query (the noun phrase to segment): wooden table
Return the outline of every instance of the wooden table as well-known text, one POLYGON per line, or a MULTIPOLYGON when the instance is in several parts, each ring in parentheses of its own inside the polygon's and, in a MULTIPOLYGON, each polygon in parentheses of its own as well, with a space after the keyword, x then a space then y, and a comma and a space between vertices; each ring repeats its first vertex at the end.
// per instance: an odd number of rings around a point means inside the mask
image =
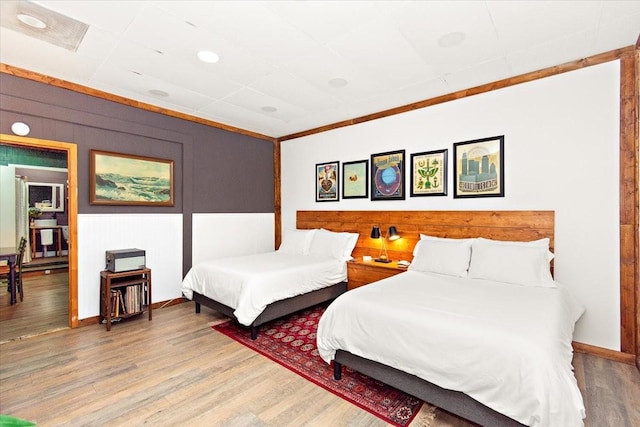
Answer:
MULTIPOLYGON (((35 258, 36 250, 36 231, 39 230, 51 229, 56 231, 57 247, 56 256, 62 256, 62 227, 64 227, 60 225, 50 226, 40 226, 30 225, 31 233, 31 246, 32 258, 35 258)), ((44 251, 44 245, 43 247, 43 257, 47 256, 44 251)))
POLYGON ((352 260, 352 261, 347 262, 348 282, 348 290, 390 277, 408 270, 403 266, 399 266, 397 262, 381 263, 373 261, 352 260))
MULTIPOLYGON (((113 289, 136 288, 141 298, 139 306, 135 310, 124 311, 117 316, 121 319, 137 315, 143 313, 145 309, 148 310, 148 320, 152 321, 152 309, 151 270, 146 268, 136 270, 120 272, 112 272, 105 270, 100 272, 100 319, 106 323, 106 330, 110 332, 114 308, 112 304, 111 292, 113 289)), ((132 290, 129 292, 136 292, 132 290)))
POLYGON ((16 304, 17 301, 16 296, 16 284, 15 267, 17 255, 17 251, 15 247, 2 247, 0 250, 0 260, 6 260, 9 271, 9 278, 10 300, 10 305, 16 304))

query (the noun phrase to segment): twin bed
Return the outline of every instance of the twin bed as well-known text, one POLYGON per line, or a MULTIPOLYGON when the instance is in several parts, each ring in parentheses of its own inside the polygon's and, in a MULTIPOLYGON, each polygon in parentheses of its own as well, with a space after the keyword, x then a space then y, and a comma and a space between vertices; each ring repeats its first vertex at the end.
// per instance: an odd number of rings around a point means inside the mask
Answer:
POLYGON ((259 325, 277 318, 335 298, 347 290, 347 275, 346 262, 350 257, 358 237, 357 233, 333 232, 322 229, 290 230, 285 236, 279 249, 274 252, 211 260, 194 266, 187 274, 182 284, 182 295, 196 302, 196 313, 200 312, 202 305, 212 308, 251 328, 251 335, 255 340, 259 325))
MULTIPOLYGON (((273 299, 255 319, 243 318, 229 298, 222 303, 238 320, 255 328, 258 324, 322 301, 334 299, 320 319, 317 341, 320 356, 328 363, 334 362, 335 378, 339 380, 343 364, 469 420, 485 426, 529 425, 534 426, 579 426, 585 416, 583 402, 571 367, 573 326, 584 310, 564 287, 552 279, 553 212, 475 212, 403 212, 390 219, 403 233, 404 246, 394 249, 413 261, 407 272, 346 292, 341 281, 294 295, 286 295, 284 300, 273 295, 260 303, 273 299), (318 298, 310 295, 334 289, 318 298)), ((323 221, 339 235, 365 234, 377 212, 323 215, 323 221), (346 225, 345 216, 363 220, 363 225, 346 225)), ((220 296, 206 296, 200 288, 192 293, 195 301, 218 309, 220 296)), ((349 255, 371 254, 366 237, 349 251, 349 255)), ((298 227, 313 227, 316 223, 304 212, 298 212, 298 227)), ((338 256, 329 257, 344 265, 350 245, 345 245, 338 256)), ((283 244, 286 253, 294 238, 286 235, 283 244)))

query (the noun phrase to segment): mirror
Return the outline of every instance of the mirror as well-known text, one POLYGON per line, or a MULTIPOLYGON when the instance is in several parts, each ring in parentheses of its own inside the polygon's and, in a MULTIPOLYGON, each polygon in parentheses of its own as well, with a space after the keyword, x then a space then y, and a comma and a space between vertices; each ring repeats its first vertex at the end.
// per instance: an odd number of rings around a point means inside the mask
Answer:
POLYGON ((64 212, 64 184, 48 183, 42 183, 30 182, 27 183, 28 191, 29 207, 35 207, 44 212, 64 212))

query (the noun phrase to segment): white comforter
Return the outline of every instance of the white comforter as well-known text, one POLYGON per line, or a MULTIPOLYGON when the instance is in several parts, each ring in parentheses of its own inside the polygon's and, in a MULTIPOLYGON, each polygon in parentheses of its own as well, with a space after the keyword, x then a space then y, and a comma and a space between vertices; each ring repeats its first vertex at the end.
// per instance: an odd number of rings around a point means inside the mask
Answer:
POLYGON ((182 294, 192 300, 194 291, 235 309, 234 313, 239 323, 249 326, 270 303, 336 284, 347 279, 346 263, 332 258, 320 256, 287 254, 277 251, 273 252, 211 260, 195 265, 186 275, 182 284, 182 294))
POLYGON ((537 426, 580 426, 585 415, 582 397, 573 374, 571 344, 574 325, 584 310, 560 285, 556 288, 529 287, 409 271, 390 278, 352 290, 340 296, 329 306, 319 322, 317 344, 321 357, 329 364, 338 348, 415 375, 444 388, 463 392, 489 407, 526 425, 537 426))

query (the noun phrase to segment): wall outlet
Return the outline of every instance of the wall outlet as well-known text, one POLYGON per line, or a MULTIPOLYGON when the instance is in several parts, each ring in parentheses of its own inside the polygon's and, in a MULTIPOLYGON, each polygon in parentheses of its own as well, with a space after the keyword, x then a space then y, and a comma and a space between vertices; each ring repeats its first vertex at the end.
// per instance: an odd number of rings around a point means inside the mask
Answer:
POLYGON ((44 273, 46 274, 50 274, 51 272, 51 270, 47 269, 47 271, 46 269, 44 273))

